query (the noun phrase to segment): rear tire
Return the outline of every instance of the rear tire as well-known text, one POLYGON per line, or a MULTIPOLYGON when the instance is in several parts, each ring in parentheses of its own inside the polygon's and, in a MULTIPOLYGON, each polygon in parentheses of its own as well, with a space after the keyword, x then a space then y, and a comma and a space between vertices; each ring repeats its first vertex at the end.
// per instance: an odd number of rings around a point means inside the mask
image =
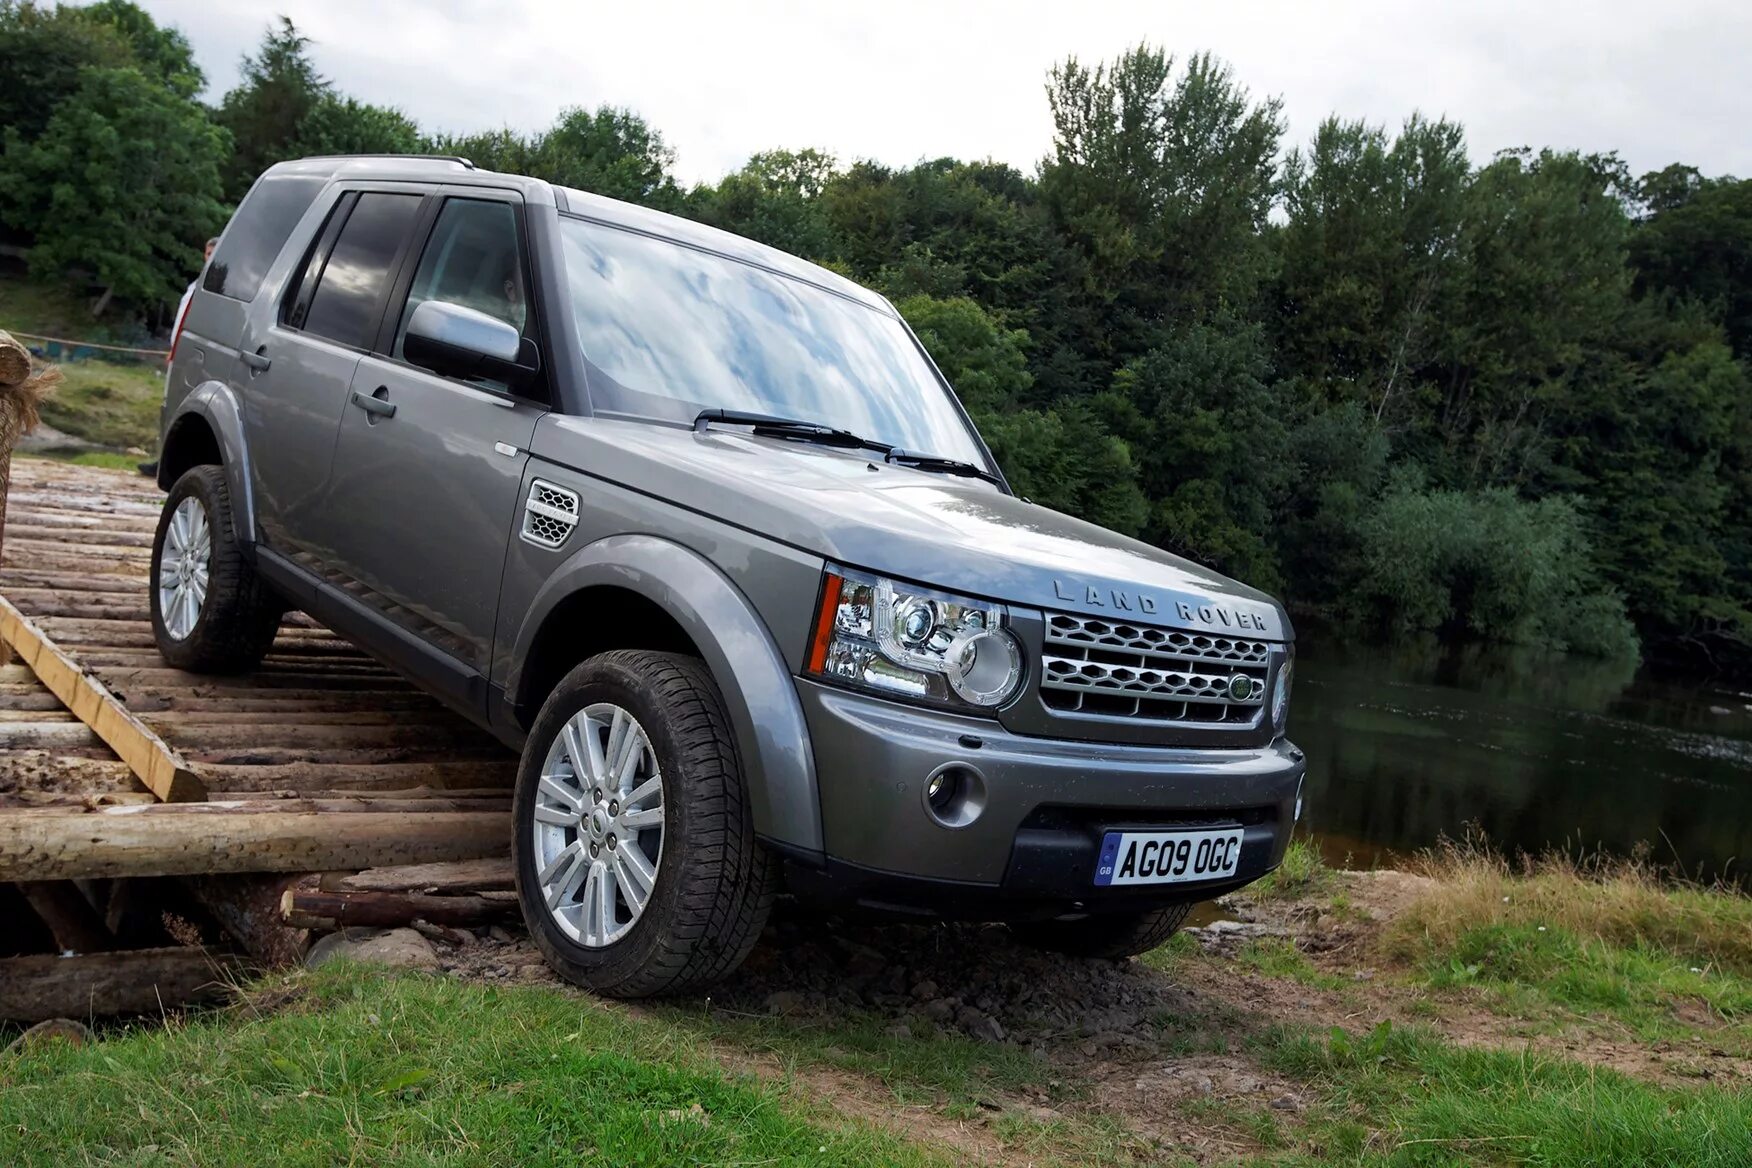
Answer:
POLYGON ((1178 930, 1190 912, 1190 904, 1181 904, 1142 913, 1099 914, 1074 920, 1016 923, 1009 926, 1019 941, 1034 947, 1081 957, 1120 959, 1145 953, 1161 945, 1178 930))
POLYGON ((690 992, 725 976, 739 966, 758 939, 774 898, 778 867, 755 837, 747 792, 720 692, 702 662, 688 656, 631 650, 599 654, 570 671, 544 702, 523 751, 514 800, 513 854, 520 902, 531 936, 556 971, 568 981, 611 997, 634 998, 690 992), (629 748, 638 757, 619 769, 613 764, 614 746, 628 719, 644 741, 629 748), (630 846, 641 861, 655 859, 649 881, 619 865, 634 859, 630 846), (607 886, 606 901, 593 900, 589 889, 607 886))
POLYGON ((149 597, 154 636, 161 656, 172 667, 198 673, 229 674, 255 669, 272 645, 285 605, 259 577, 239 539, 224 468, 202 464, 182 474, 167 496, 154 539, 149 597))

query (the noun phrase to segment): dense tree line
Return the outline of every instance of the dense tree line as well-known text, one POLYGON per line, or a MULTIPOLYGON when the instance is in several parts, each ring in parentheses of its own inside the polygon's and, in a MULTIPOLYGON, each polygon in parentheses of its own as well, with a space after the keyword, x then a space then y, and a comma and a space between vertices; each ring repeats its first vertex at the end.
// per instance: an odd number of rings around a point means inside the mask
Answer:
POLYGON ((826 264, 891 296, 957 388, 1021 492, 1285 593, 1300 612, 1338 627, 1385 635, 1425 631, 1616 655, 1638 651, 1740 673, 1752 671, 1752 181, 1706 177, 1681 164, 1637 178, 1615 157, 1523 148, 1475 164, 1457 123, 1411 116, 1396 131, 1332 117, 1304 144, 1286 143, 1280 103, 1251 95, 1219 60, 1140 47, 1108 63, 1061 62, 1045 80, 1056 137, 1034 174, 993 162, 938 159, 899 169, 810 149, 762 152, 718 183, 683 189, 661 134, 624 108, 569 109, 542 133, 427 134, 405 115, 336 93, 290 21, 271 28, 234 89, 208 107, 186 40, 123 0, 70 9, 0 0, 0 211, 42 277, 84 279, 137 307, 172 297, 198 262, 198 248, 266 164, 310 153, 437 151, 698 218, 826 264))

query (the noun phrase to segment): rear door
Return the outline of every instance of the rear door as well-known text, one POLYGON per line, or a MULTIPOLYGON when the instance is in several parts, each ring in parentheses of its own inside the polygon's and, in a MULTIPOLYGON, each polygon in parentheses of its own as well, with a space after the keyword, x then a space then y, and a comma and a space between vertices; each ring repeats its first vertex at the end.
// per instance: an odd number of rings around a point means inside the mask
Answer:
POLYGON ((537 335, 522 204, 516 193, 459 188, 444 191, 416 262, 405 265, 375 352, 363 356, 353 374, 350 399, 340 424, 331 481, 334 498, 324 535, 351 592, 385 618, 452 657, 467 673, 456 680, 474 689, 486 674, 507 540, 518 525, 520 485, 530 437, 549 400, 544 385, 513 392, 504 383, 443 377, 409 364, 402 357, 405 329, 413 309, 427 299, 463 304, 513 324, 532 348, 537 335), (394 414, 360 405, 362 398, 389 404, 394 414))
POLYGON ((328 557, 319 534, 336 436, 356 365, 378 335, 392 279, 410 245, 426 194, 406 184, 388 189, 350 189, 341 193, 285 296, 275 299, 262 296, 254 306, 240 345, 239 361, 259 539, 268 546, 316 571, 328 557))

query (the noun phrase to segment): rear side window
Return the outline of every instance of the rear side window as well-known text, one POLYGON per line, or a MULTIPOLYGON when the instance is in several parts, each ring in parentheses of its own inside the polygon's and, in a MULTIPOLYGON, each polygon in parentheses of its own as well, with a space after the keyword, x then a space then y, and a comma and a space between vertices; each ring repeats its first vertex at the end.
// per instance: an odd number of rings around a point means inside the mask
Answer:
POLYGON ((395 260, 410 233, 423 197, 415 194, 366 193, 360 196, 343 226, 316 285, 302 326, 304 330, 352 347, 368 348, 375 339, 384 293, 395 260))
POLYGON ((317 175, 268 175, 257 182, 238 209, 204 274, 202 288, 241 301, 252 301, 264 277, 293 230, 327 180, 317 175))

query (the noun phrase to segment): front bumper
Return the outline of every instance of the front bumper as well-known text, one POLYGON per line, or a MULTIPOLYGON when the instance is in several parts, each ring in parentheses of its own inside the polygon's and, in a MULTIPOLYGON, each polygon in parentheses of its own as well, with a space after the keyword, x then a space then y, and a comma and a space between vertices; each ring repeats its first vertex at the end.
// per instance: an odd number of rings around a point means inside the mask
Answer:
POLYGON ((1014 735, 994 721, 929 710, 799 679, 798 686, 814 749, 827 861, 825 872, 793 874, 798 890, 961 916, 994 917, 1041 912, 1094 911, 1204 898, 1257 879, 1279 864, 1289 836, 1304 770, 1303 754, 1284 739, 1259 747, 1224 749, 1123 745, 1014 735), (1093 875, 1103 832, 1201 826, 1242 825, 1245 838, 1238 872, 1216 883, 1096 890, 1093 875), (983 806, 964 826, 947 826, 930 813, 924 785, 945 764, 961 765, 978 777, 983 806))

